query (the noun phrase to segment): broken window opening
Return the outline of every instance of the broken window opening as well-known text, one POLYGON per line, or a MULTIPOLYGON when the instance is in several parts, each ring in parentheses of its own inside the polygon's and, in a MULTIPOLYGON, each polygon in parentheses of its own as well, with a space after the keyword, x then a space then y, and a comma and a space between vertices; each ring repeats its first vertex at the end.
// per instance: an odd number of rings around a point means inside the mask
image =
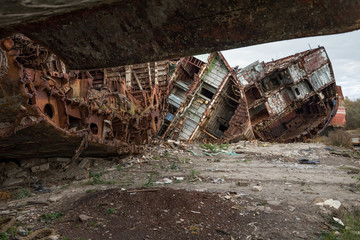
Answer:
POLYGON ((32 98, 29 98, 28 101, 29 106, 30 105, 34 105, 32 98))
POLYGON ((71 116, 69 116, 69 129, 75 128, 75 130, 79 130, 81 127, 81 119, 76 118, 71 116))
POLYGON ((278 80, 276 75, 274 75, 269 78, 265 78, 262 82, 262 84, 265 90, 268 91, 276 89, 280 87, 280 82, 278 80))
POLYGON ((178 111, 178 108, 170 104, 169 105, 169 113, 174 114, 178 111))
POLYGON ((228 128, 230 126, 226 126, 222 124, 219 125, 219 130, 223 132, 225 132, 228 128))
POLYGON ((97 135, 98 133, 98 128, 97 124, 93 123, 90 124, 90 129, 92 133, 92 134, 97 135))
POLYGON ((297 95, 300 95, 300 93, 297 87, 296 89, 295 87, 295 91, 297 95))
POLYGON ((256 101, 257 100, 261 98, 261 94, 259 90, 258 91, 257 87, 253 86, 254 87, 249 88, 245 93, 248 104, 249 105, 256 101))
POLYGON ((249 110, 250 116, 252 123, 256 123, 264 120, 269 117, 269 114, 267 109, 265 105, 265 103, 263 103, 256 107, 252 108, 249 110))
POLYGON ((201 94, 211 100, 214 95, 214 93, 203 87, 201 90, 201 94))
POLYGON ((54 109, 52 105, 48 103, 48 104, 45 105, 44 110, 44 114, 46 115, 51 119, 53 118, 54 114, 54 109))
POLYGON ((165 119, 164 118, 164 122, 163 124, 158 132, 159 137, 160 136, 163 136, 166 131, 171 123, 169 120, 165 119))

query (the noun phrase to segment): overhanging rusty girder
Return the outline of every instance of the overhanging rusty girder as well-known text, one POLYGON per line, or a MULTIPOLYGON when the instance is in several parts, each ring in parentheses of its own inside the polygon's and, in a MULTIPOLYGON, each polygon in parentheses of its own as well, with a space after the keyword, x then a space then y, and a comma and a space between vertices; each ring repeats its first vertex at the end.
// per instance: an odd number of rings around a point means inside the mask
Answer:
POLYGON ((319 35, 339 33, 360 29, 360 1, 354 0, 294 0, 272 1, 257 0, 235 1, 202 0, 198 1, 188 0, 124 0, 102 1, 91 0, 85 1, 66 0, 53 2, 45 0, 35 1, 5 1, 0 11, 0 37, 9 36, 11 32, 21 32, 52 50, 58 56, 65 62, 70 69, 91 69, 162 60, 191 55, 246 46, 280 40, 319 35))

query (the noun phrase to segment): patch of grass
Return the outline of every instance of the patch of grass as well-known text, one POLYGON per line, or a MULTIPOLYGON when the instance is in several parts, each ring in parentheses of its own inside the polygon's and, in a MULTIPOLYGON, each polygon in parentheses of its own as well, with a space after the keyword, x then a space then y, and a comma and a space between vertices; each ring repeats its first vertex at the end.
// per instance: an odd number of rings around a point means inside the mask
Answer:
POLYGON ((268 204, 269 203, 265 200, 261 200, 257 205, 258 206, 264 206, 268 204))
POLYGON ((170 158, 171 156, 172 155, 168 152, 165 152, 164 155, 166 158, 170 158))
POLYGON ((9 240, 9 237, 7 232, 1 232, 0 235, 0 240, 9 240))
POLYGON ((18 231, 17 227, 13 226, 11 227, 9 227, 6 232, 9 236, 10 237, 12 238, 10 239, 17 239, 16 234, 17 236, 18 231))
POLYGON ((200 148, 202 148, 208 150, 213 153, 217 153, 221 151, 216 144, 209 144, 205 143, 201 145, 200 144, 200 148))
POLYGON ((153 178, 154 172, 151 172, 148 180, 143 186, 144 187, 148 188, 153 186, 153 182, 154 182, 153 178))
POLYGON ((47 223, 51 223, 53 220, 61 218, 64 214, 65 213, 59 212, 51 212, 53 213, 49 213, 41 215, 41 220, 43 220, 47 223))
POLYGON ((96 190, 92 189, 87 189, 86 192, 88 194, 92 193, 96 190))
POLYGON ((92 220, 93 221, 89 221, 89 226, 93 227, 96 226, 96 222, 92 220))
POLYGON ((11 198, 14 199, 21 199, 26 198, 31 196, 31 192, 27 189, 26 188, 22 188, 12 193, 11 194, 11 198))
POLYGON ((61 185, 61 189, 68 189, 70 186, 70 184, 66 184, 62 186, 61 185))
POLYGON ((123 166, 119 165, 115 168, 119 171, 124 171, 127 169, 123 168, 123 166))
POLYGON ((160 157, 158 156, 154 156, 154 160, 160 160, 160 157))
POLYGON ((104 180, 100 179, 100 178, 102 174, 100 173, 94 173, 90 172, 90 177, 91 179, 86 183, 89 185, 94 185, 103 184, 104 182, 104 180))
POLYGON ((90 173, 90 177, 91 179, 85 184, 89 185, 93 185, 106 184, 116 184, 116 181, 105 181, 99 178, 103 175, 100 173, 90 173))
POLYGON ((360 238, 360 213, 354 214, 356 215, 345 214, 342 220, 345 226, 343 226, 340 224, 336 222, 331 218, 329 221, 329 223, 337 228, 339 234, 335 234, 335 231, 330 232, 324 232, 322 233, 320 238, 318 239, 325 240, 359 240, 360 238))
POLYGON ((170 167, 171 170, 175 170, 179 168, 176 162, 172 162, 171 166, 170 167))
POLYGON ((220 150, 227 150, 228 149, 230 145, 227 143, 225 144, 220 144, 219 147, 220 150))
POLYGON ((198 170, 194 169, 192 169, 189 173, 187 177, 188 181, 193 182, 197 181, 199 178, 200 172, 198 170))
POLYGON ((115 213, 116 211, 116 209, 112 208, 108 208, 105 210, 105 214, 107 215, 111 215, 115 213))

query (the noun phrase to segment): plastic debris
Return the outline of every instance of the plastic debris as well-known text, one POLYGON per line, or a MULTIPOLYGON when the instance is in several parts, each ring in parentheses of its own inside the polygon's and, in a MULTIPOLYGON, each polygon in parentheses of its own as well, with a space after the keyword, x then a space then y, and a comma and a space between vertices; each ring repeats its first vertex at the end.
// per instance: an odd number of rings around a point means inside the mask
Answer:
POLYGON ((301 164, 318 164, 321 162, 317 160, 302 159, 300 159, 299 162, 301 164))

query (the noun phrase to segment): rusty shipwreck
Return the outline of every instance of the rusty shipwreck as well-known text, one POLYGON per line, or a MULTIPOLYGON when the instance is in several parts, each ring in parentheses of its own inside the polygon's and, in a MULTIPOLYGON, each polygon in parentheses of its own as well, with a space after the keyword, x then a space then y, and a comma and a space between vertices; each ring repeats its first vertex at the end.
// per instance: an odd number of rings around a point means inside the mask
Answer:
POLYGON ((80 154, 87 156, 109 157, 131 152, 139 152, 144 144, 149 143, 160 127, 167 105, 169 70, 168 61, 164 61, 85 71, 68 71, 65 65, 58 57, 39 45, 22 35, 17 34, 0 42, 0 157, 7 159, 16 158, 53 157, 60 156, 77 158, 80 154))
POLYGON ((277 60, 265 63, 257 61, 242 69, 232 69, 220 52, 210 54, 206 60, 201 56, 187 57, 180 60, 172 77, 173 87, 170 94, 169 103, 170 110, 160 133, 164 138, 177 139, 187 141, 202 141, 225 142, 258 139, 265 141, 277 141, 281 142, 300 141, 311 138, 327 126, 336 113, 339 104, 335 81, 331 63, 324 48, 319 47, 277 60))
POLYGON ((306 51, 281 59, 266 63, 258 61, 244 68, 232 68, 220 52, 195 56, 184 57, 180 59, 84 71, 69 71, 61 60, 54 54, 20 34, 16 34, 0 41, 0 157, 7 159, 41 157, 47 158, 60 156, 76 158, 80 156, 110 157, 122 154, 141 152, 144 146, 157 137, 190 141, 234 142, 234 141, 260 139, 266 141, 288 142, 310 138, 327 126, 335 114, 339 104, 335 81, 331 63, 323 47, 306 51))

